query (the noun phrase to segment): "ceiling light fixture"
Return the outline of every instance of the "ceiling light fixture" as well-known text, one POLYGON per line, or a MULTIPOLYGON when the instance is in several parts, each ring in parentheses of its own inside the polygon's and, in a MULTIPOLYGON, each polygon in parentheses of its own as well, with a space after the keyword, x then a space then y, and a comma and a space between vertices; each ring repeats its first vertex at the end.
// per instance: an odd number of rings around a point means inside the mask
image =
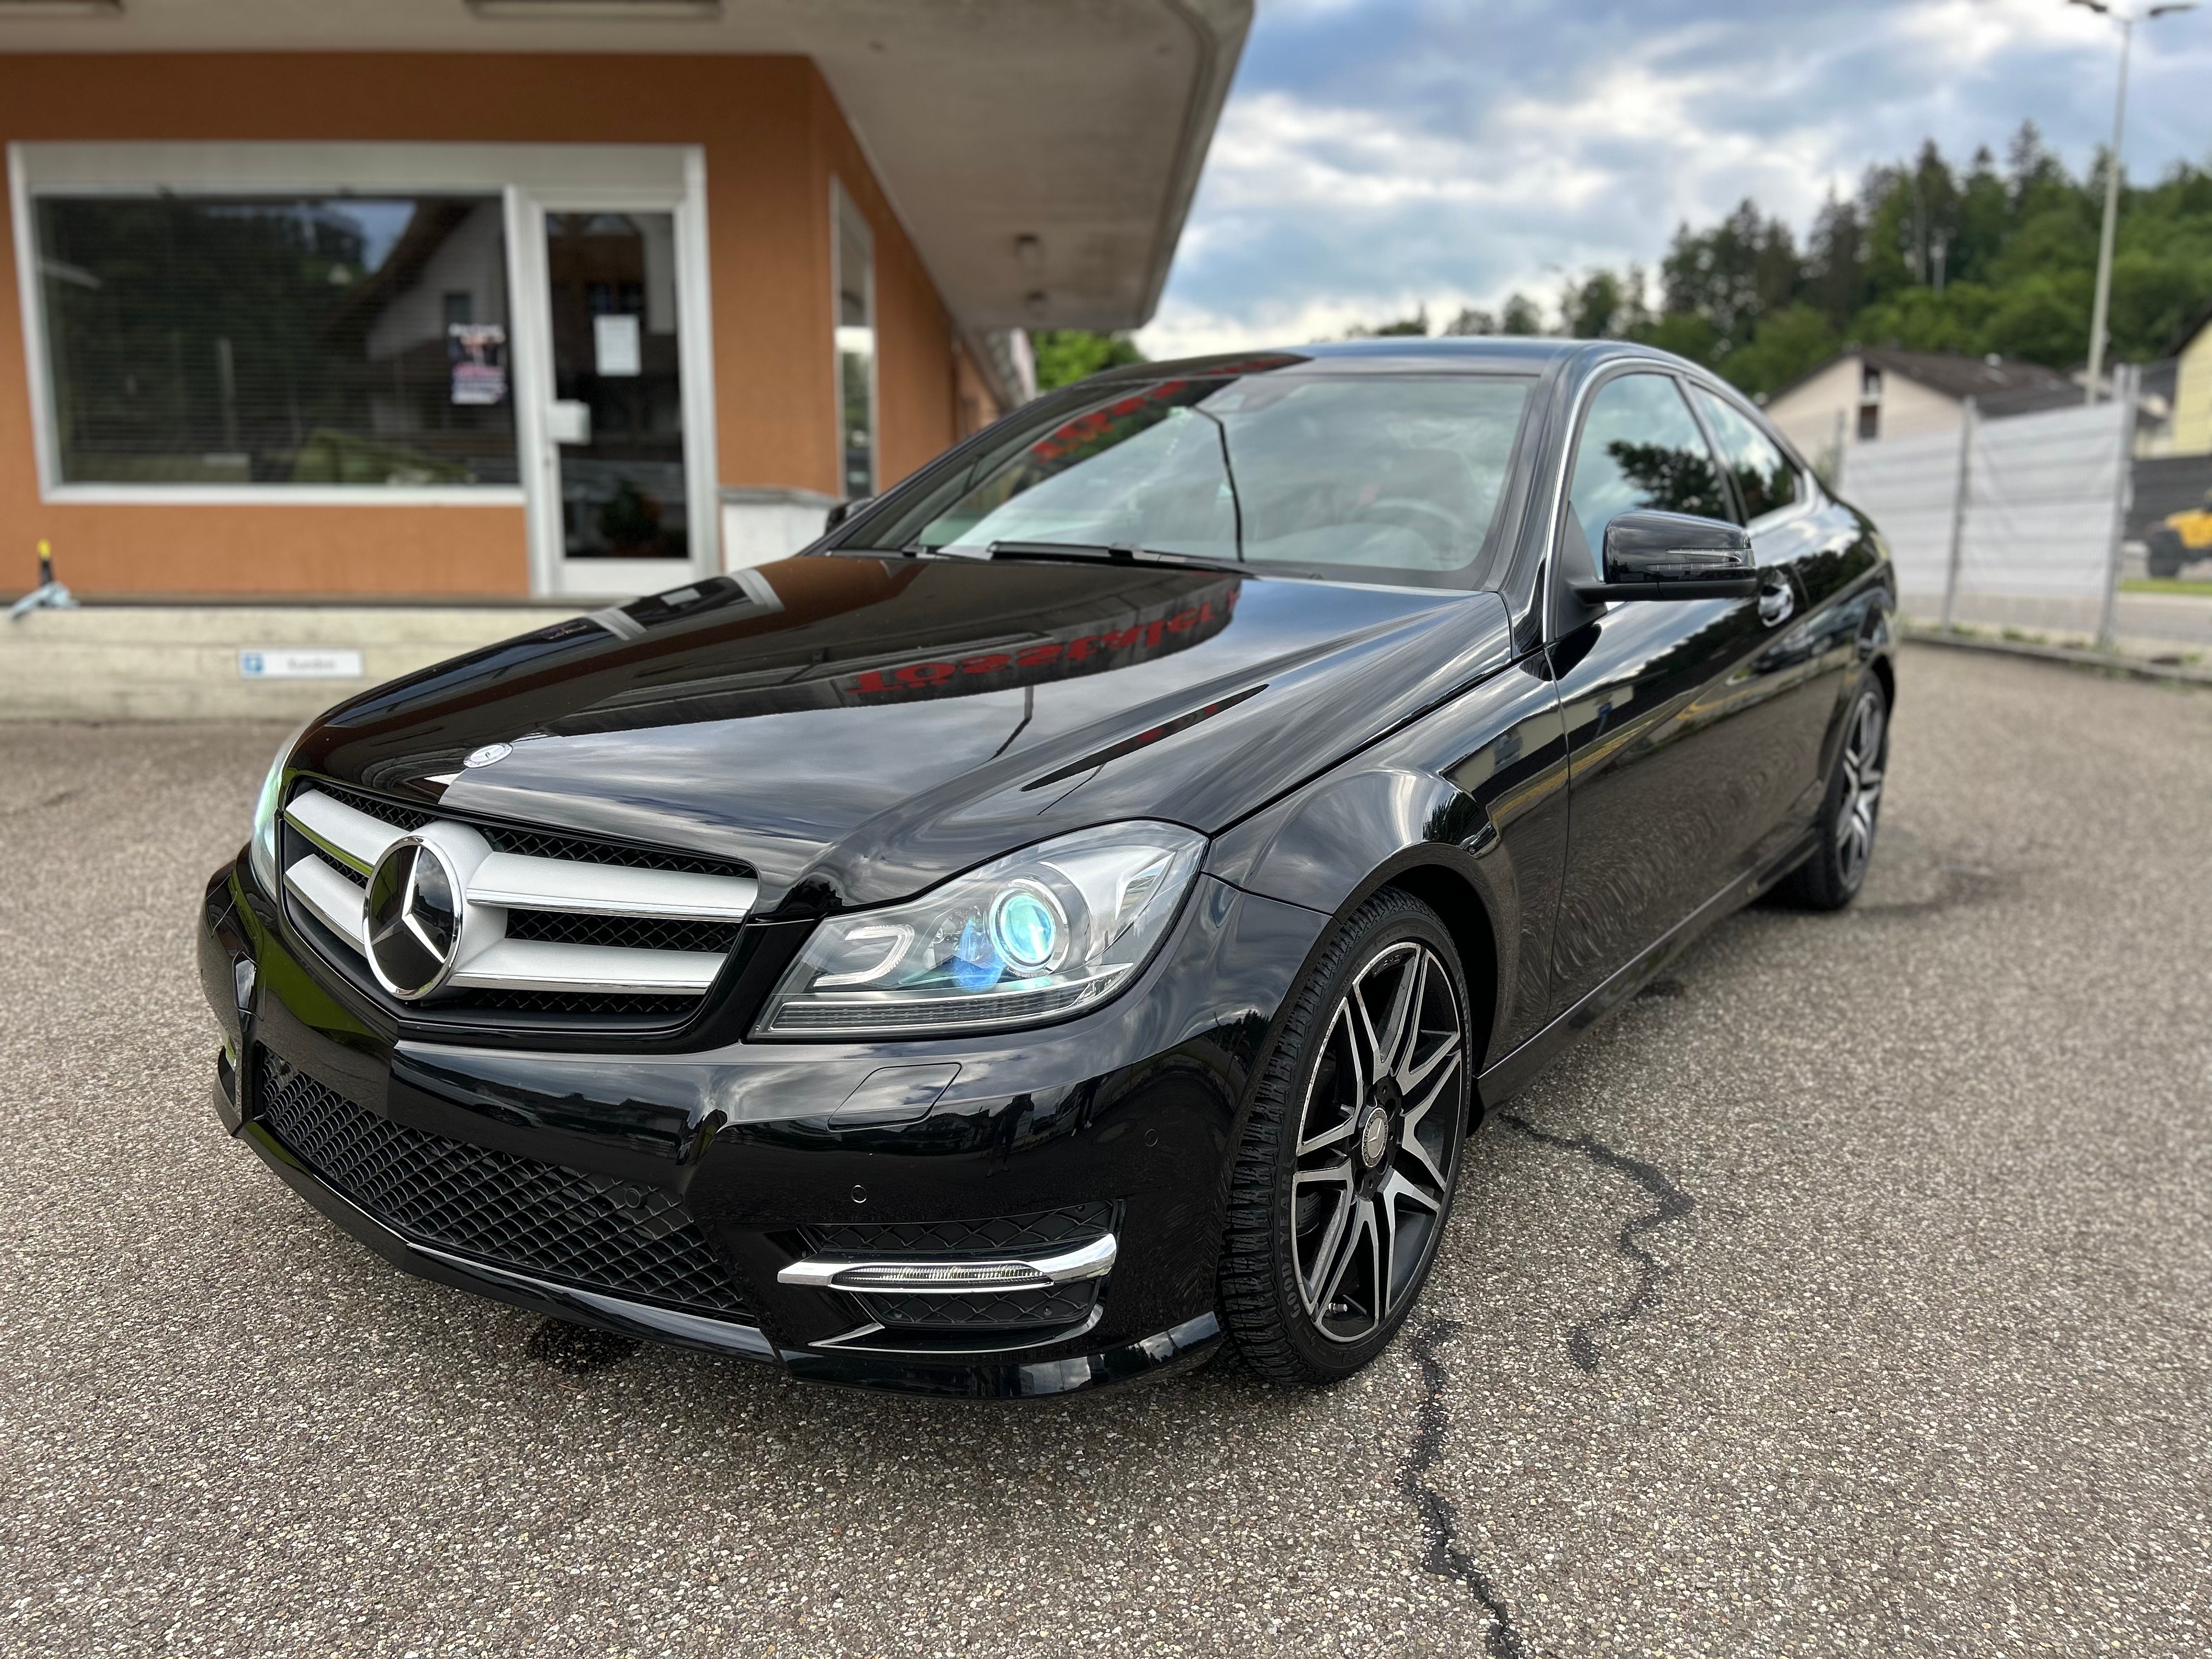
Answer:
POLYGON ((122 0, 0 0, 0 18, 39 19, 120 16, 123 10, 122 0))
POLYGON ((467 0, 469 9, 477 17, 492 21, 709 21, 720 19, 722 10, 721 0, 467 0))

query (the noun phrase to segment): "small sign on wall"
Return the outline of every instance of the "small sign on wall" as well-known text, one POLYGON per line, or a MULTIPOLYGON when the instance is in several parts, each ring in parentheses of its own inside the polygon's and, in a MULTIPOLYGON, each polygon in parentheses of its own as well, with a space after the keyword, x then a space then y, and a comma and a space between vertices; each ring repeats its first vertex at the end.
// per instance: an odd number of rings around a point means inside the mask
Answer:
POLYGON ((366 677, 363 653, 359 649, 298 647, 244 647, 239 652, 239 672, 242 679, 359 679, 366 677))

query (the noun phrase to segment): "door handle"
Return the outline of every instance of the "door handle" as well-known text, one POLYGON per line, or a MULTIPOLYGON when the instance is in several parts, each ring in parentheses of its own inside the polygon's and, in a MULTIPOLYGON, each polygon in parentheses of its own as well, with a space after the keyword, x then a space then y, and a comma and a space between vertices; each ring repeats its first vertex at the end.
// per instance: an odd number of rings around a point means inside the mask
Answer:
POLYGON ((1785 622, 1794 612, 1796 605, 1795 586, 1785 572, 1771 570, 1764 574, 1758 599, 1759 612, 1763 623, 1770 627, 1785 622))

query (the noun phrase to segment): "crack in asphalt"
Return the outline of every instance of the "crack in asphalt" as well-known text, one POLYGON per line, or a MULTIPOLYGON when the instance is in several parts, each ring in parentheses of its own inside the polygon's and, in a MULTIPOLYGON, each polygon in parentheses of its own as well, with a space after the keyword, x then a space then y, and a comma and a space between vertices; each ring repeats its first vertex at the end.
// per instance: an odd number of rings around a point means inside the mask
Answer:
POLYGON ((1565 1137, 1540 1130, 1518 1116, 1505 1115, 1500 1120, 1515 1132, 1541 1144, 1580 1153, 1599 1165, 1631 1177, 1656 1201, 1656 1207, 1625 1223, 1618 1235, 1617 1248, 1638 1269, 1638 1284, 1622 1306, 1577 1324, 1568 1334, 1566 1348, 1574 1364, 1584 1372, 1596 1372, 1601 1356, 1595 1334, 1605 1328, 1620 1328, 1658 1302, 1660 1283, 1671 1273, 1638 1240, 1659 1226, 1692 1213, 1695 1202, 1654 1166, 1610 1148, 1587 1133, 1565 1137))
POLYGON ((1448 1375, 1437 1347, 1462 1329, 1457 1321, 1435 1318, 1412 1338, 1411 1348, 1421 1374, 1424 1393, 1416 1413, 1416 1434, 1400 1469, 1400 1488, 1419 1510, 1428 1540, 1428 1553, 1422 1565, 1429 1573, 1467 1584, 1492 1618, 1486 1640, 1486 1651, 1494 1659, 1526 1659, 1527 1649, 1496 1586, 1457 1542, 1457 1510, 1452 1501, 1421 1480, 1440 1458, 1450 1419, 1441 1393, 1448 1375))

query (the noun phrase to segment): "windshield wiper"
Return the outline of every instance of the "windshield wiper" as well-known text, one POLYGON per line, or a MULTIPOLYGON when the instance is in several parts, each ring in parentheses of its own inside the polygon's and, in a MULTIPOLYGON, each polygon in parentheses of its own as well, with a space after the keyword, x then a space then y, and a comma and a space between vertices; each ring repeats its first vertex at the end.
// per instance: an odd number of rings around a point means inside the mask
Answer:
POLYGON ((994 560, 1037 560, 1185 565, 1201 568, 1238 568, 1238 562, 1208 556, 1147 548, 1125 544, 1093 544, 1020 540, 1000 540, 988 544, 988 556, 994 560))

